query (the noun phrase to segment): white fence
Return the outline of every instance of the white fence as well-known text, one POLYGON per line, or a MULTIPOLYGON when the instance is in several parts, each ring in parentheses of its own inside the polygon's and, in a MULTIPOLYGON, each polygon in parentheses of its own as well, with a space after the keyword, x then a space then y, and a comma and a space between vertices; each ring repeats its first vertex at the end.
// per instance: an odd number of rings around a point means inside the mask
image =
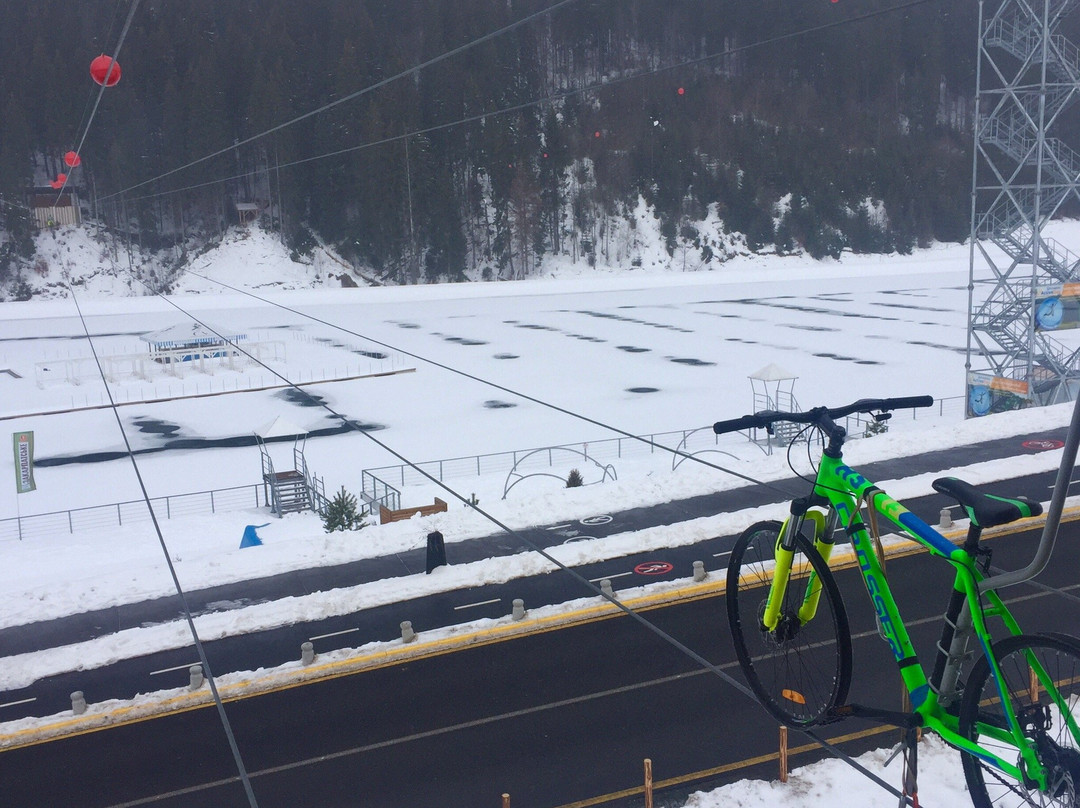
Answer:
MULTIPOLYGON (((682 461, 669 450, 690 454, 709 450, 745 454, 748 440, 745 434, 714 435, 711 426, 632 437, 621 437, 590 442, 512 451, 374 468, 365 470, 362 476, 364 493, 369 496, 385 496, 387 489, 397 489, 430 484, 429 476, 440 482, 456 479, 477 478, 498 475, 506 476, 513 470, 523 473, 541 471, 566 462, 567 456, 563 449, 582 454, 583 458, 608 463, 618 459, 647 457, 653 455, 665 457, 670 468, 682 461)), ((965 397, 961 396, 936 400, 932 408, 910 410, 910 420, 906 412, 895 413, 888 424, 899 426, 903 421, 952 416, 963 417, 965 397)), ((852 436, 861 437, 870 416, 851 416, 844 424, 852 436)))

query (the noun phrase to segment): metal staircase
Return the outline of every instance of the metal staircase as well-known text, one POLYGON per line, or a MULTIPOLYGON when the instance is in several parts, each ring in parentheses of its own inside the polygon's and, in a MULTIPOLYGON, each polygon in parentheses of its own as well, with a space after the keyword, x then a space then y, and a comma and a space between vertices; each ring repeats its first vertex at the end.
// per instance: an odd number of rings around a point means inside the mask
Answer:
POLYGON ((1018 382, 1029 404, 1041 405, 1072 399, 1080 385, 1080 351, 1049 335, 1057 326, 1044 327, 1034 316, 1040 297, 1073 293, 1062 286, 1080 281, 1080 257, 1041 233, 1045 225, 1071 197, 1080 200, 1080 152, 1076 147, 1076 133, 1061 123, 1062 115, 1080 96, 1080 49, 1056 30, 1064 17, 1080 5, 1080 0, 988 0, 982 4, 979 56, 980 62, 976 132, 977 164, 974 191, 971 280, 974 289, 990 287, 980 303, 973 294, 969 318, 969 388, 974 377, 1008 380, 1013 389, 1018 382), (984 260, 990 275, 976 272, 976 255, 984 260), (988 363, 986 370, 972 369, 975 357, 988 363), (1070 136, 1073 146, 1055 134, 1055 129, 1070 136), (988 250, 985 242, 991 242, 1006 257, 988 250))
POLYGON ((328 503, 325 493, 323 479, 309 471, 304 452, 305 440, 295 439, 293 449, 293 468, 285 471, 276 471, 270 454, 263 439, 257 436, 261 456, 262 474, 267 501, 271 503, 271 509, 279 518, 288 513, 310 510, 323 514, 328 503))

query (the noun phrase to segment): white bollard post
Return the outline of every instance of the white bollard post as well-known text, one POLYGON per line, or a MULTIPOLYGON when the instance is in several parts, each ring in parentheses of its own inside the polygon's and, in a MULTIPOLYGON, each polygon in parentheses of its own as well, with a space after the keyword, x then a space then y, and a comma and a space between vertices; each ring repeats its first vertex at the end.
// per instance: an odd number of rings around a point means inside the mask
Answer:
POLYGON ((313 649, 313 642, 307 641, 301 644, 302 654, 301 661, 304 666, 309 665, 314 661, 315 655, 313 649))
POLYGON ((515 621, 519 621, 525 618, 526 613, 523 599, 514 599, 512 603, 513 608, 512 611, 512 619, 515 621))
POLYGON ((696 582, 701 582, 707 579, 708 575, 704 567, 704 561, 693 561, 693 580, 696 582))
POLYGON ((945 507, 940 510, 938 528, 945 529, 952 527, 953 523, 951 515, 951 507, 945 507))
POLYGON ((192 691, 198 690, 204 683, 204 677, 203 670, 201 665, 194 665, 189 668, 189 690, 192 691))
POLYGON ((403 621, 400 625, 403 643, 408 643, 412 642, 416 639, 416 635, 412 627, 411 621, 403 621))
POLYGON ((74 715, 80 715, 85 713, 87 709, 87 704, 85 700, 83 691, 76 691, 71 693, 72 711, 74 715))
POLYGON ((614 599, 615 597, 610 580, 605 578, 600 581, 600 586, 601 592, 606 598, 614 599))

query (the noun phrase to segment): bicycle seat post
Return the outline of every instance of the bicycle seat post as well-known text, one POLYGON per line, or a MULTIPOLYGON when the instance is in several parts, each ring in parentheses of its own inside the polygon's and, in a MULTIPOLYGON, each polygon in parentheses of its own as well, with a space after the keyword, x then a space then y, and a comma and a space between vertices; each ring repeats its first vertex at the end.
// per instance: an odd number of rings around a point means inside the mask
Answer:
POLYGON ((966 538, 963 547, 970 555, 974 556, 978 548, 983 528, 972 520, 969 524, 966 538))

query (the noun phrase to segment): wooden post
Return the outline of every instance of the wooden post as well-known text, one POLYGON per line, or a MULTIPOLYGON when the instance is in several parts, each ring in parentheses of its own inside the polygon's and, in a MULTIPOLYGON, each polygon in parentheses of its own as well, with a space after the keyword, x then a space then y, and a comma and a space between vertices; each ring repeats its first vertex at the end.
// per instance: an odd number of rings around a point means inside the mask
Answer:
POLYGON ((510 808, 510 795, 507 793, 502 793, 502 808, 510 808))
POLYGON ((1033 705, 1039 703, 1040 687, 1037 675, 1035 669, 1029 666, 1030 698, 1033 705))
POLYGON ((644 761, 644 782, 645 808, 653 808, 653 776, 651 759, 646 758, 644 761))
POLYGON ((781 783, 786 783, 788 779, 788 728, 782 724, 779 728, 779 779, 781 783))

